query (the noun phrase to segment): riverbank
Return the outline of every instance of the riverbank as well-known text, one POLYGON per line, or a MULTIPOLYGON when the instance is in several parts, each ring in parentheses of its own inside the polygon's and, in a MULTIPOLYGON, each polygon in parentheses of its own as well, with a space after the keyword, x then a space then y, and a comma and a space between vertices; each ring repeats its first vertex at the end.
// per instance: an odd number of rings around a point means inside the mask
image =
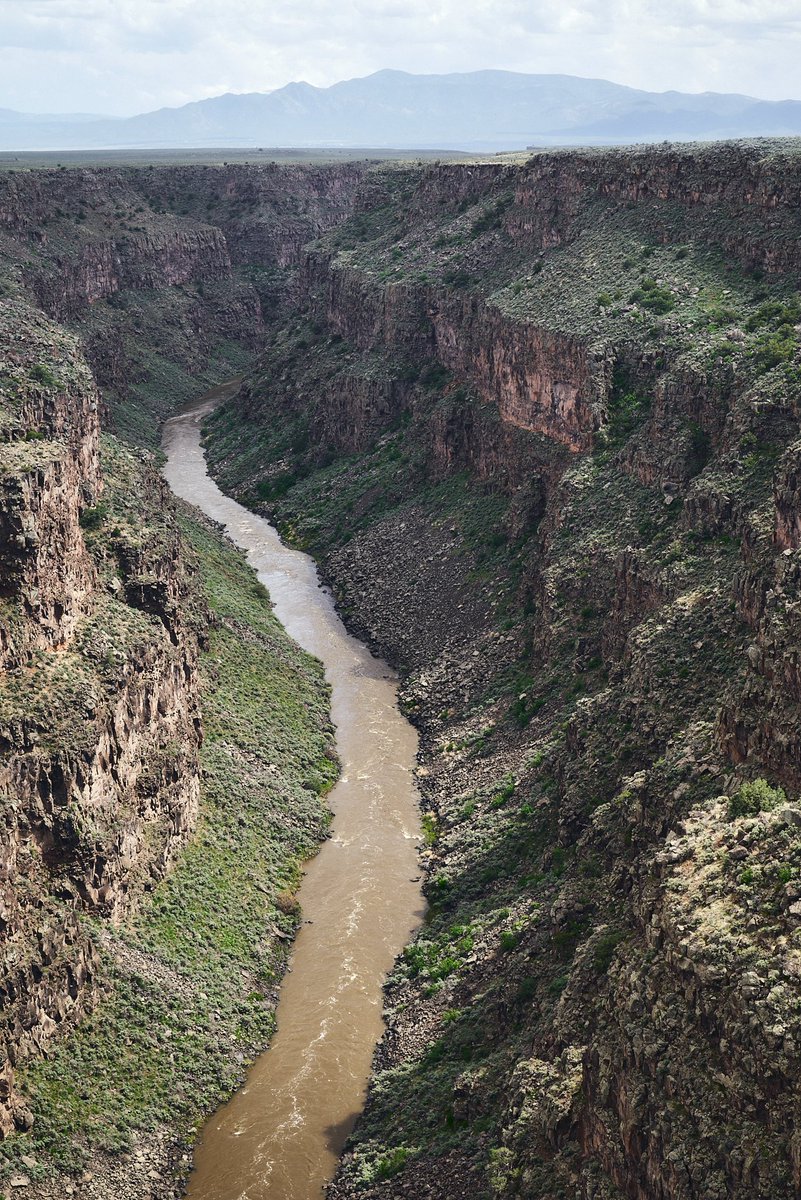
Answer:
POLYGON ((271 325, 260 363, 207 424, 208 461, 219 483, 318 557, 350 625, 402 670, 402 703, 421 728, 421 789, 429 851, 428 920, 395 969, 386 992, 388 1022, 367 1100, 328 1200, 575 1198, 594 1200, 801 1196, 797 1130, 799 1054, 799 772, 798 283, 797 160, 769 145, 542 153, 521 166, 461 167, 371 175, 351 218, 307 248, 289 305, 271 325))
POLYGON ((385 664, 346 631, 310 557, 283 544, 272 526, 223 494, 209 476, 200 442, 200 425, 217 398, 211 397, 170 422, 165 432, 166 475, 175 493, 198 503, 243 548, 271 596, 277 616, 288 633, 323 663, 331 689, 331 712, 342 771, 328 799, 333 815, 330 839, 306 868, 299 896, 304 918, 292 955, 292 970, 282 985, 277 1016, 278 1030, 268 1053, 255 1064, 243 1089, 208 1122, 198 1145, 188 1191, 194 1200, 236 1200, 252 1191, 286 1200, 311 1200, 334 1173, 342 1146, 361 1109, 374 1048, 382 1032, 380 987, 423 912, 418 875, 419 806, 415 781, 417 741, 415 730, 398 710, 395 678, 385 664))
MULTIPOLYGON (((208 521, 181 505, 180 521, 187 552, 197 567, 196 621, 203 626, 205 604, 210 614, 201 666, 203 722, 201 809, 197 830, 171 873, 153 891, 129 922, 102 931, 103 960, 94 1011, 54 1045, 48 1057, 30 1063, 20 1074, 35 1119, 31 1134, 6 1140, 0 1149, 4 1185, 18 1194, 50 1200, 74 1193, 91 1200, 141 1200, 179 1195, 179 1179, 188 1169, 188 1149, 199 1121, 239 1084, 247 1066, 273 1035, 276 997, 299 914, 294 897, 303 861, 315 852, 327 831, 329 816, 323 795, 337 776, 327 693, 320 664, 297 647, 274 618, 267 593, 241 555, 208 521)), ((128 485, 124 451, 108 462, 103 531, 112 529, 128 485)))

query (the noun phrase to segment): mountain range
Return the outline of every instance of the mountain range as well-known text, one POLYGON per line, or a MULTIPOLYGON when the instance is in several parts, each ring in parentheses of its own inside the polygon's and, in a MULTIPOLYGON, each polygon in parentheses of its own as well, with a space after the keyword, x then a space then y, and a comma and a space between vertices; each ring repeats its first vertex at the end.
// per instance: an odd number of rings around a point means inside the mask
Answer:
POLYGON ((607 144, 672 140, 716 140, 721 138, 801 135, 801 100, 765 101, 744 95, 715 93, 647 92, 607 81, 564 75, 526 74, 494 70, 436 75, 419 75, 394 70, 382 71, 322 88, 298 81, 267 93, 227 94, 173 108, 165 108, 128 118, 113 118, 83 114, 28 114, 0 108, 0 150, 46 150, 130 148, 337 146, 492 150, 521 149, 531 145, 607 144))

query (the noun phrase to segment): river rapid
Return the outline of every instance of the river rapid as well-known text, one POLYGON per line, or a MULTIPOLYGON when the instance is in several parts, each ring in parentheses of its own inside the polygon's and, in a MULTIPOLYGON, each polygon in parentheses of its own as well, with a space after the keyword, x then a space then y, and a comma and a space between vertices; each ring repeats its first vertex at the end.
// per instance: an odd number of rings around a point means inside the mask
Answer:
POLYGON ((332 689, 332 715, 343 773, 328 799, 334 815, 330 838, 306 868, 299 895, 304 921, 296 940, 277 1009, 277 1032, 269 1049, 253 1064, 243 1088, 207 1122, 197 1146, 187 1194, 194 1200, 319 1200, 362 1105, 374 1047, 382 1031, 382 981, 424 912, 416 850, 420 837, 418 798, 413 775, 417 746, 416 731, 398 711, 396 681, 389 667, 346 631, 310 557, 283 545, 272 525, 222 493, 207 472, 199 431, 204 418, 234 384, 212 391, 166 423, 162 445, 168 459, 163 472, 173 491, 219 523, 243 550, 270 593, 277 616, 296 642, 321 660, 332 689))

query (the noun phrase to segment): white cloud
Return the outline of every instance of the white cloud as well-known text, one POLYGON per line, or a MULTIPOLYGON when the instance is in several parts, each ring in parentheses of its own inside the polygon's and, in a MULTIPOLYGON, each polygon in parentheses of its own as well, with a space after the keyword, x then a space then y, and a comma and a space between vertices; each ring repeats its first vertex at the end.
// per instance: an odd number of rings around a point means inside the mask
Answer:
POLYGON ((305 0, 76 0, 0 0, 0 46, 4 67, 0 84, 0 106, 36 111, 86 110, 125 114, 206 97, 226 90, 263 92, 300 78, 321 86, 386 67, 428 72, 498 68, 602 77, 648 89, 743 91, 773 99, 801 95, 801 8, 796 0, 568 0, 559 6, 544 0, 305 0))

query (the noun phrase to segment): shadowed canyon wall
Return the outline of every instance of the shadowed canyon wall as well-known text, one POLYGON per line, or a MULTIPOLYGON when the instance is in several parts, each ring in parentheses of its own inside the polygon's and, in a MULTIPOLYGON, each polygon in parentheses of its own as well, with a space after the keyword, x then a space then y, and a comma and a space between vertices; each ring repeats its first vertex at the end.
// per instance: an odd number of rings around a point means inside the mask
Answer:
POLYGON ((220 483, 318 555, 351 625, 402 668, 404 704, 421 729, 429 921, 398 963, 387 988, 388 1030, 377 1055, 369 1099, 330 1194, 387 1198, 408 1195, 660 1200, 801 1195, 798 1106, 801 925, 798 624, 799 216, 801 158, 795 145, 534 154, 528 162, 418 166, 234 167, 13 173, 0 177, 3 355, 2 663, 6 836, 4 842, 4 1132, 31 1124, 10 1072, 90 1004, 99 951, 87 916, 118 922, 176 859, 196 820, 199 742, 197 656, 208 630, 191 564, 147 452, 124 452, 98 430, 101 416, 144 445, 175 401, 239 371, 243 387, 208 423, 208 453, 220 483))
POLYGON ((262 359, 208 425, 208 453, 222 487, 277 519, 287 534, 318 554, 352 625, 403 669, 405 705, 421 727, 430 921, 398 964, 387 992, 388 1031, 377 1056, 370 1095, 331 1195, 666 1198, 801 1195, 797 1131, 799 894, 797 447, 801 379, 797 146, 771 145, 537 154, 525 165, 471 164, 374 171, 361 182, 353 216, 302 252, 292 304, 270 326, 262 359))

